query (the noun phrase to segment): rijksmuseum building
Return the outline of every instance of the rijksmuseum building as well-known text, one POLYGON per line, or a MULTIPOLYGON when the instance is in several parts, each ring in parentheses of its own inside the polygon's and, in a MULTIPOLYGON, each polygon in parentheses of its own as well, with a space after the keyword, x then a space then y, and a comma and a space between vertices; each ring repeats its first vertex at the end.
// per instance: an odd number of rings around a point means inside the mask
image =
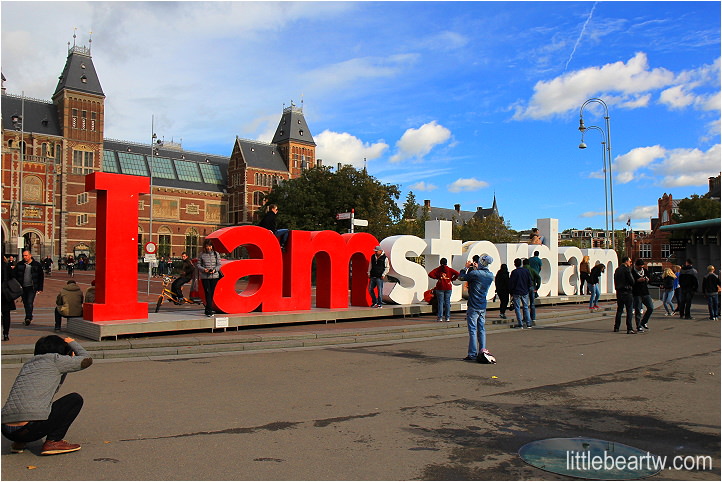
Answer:
POLYGON ((149 144, 104 138, 104 93, 93 64, 90 47, 69 46, 66 64, 50 101, 27 98, 6 93, 6 84, 13 80, 2 77, 2 245, 3 253, 16 254, 24 247, 30 249, 36 259, 50 255, 54 261, 68 255, 94 256, 96 198, 94 193, 85 191, 85 175, 97 171, 151 177, 152 195, 142 195, 139 202, 138 251, 140 257, 145 243, 151 240, 158 244, 158 255, 178 257, 183 250, 195 257, 205 235, 225 226, 254 223, 265 194, 278 182, 300 176, 302 170, 316 166, 315 143, 305 120, 302 109, 294 105, 283 110, 279 124, 270 144, 236 137, 230 158, 216 155, 183 150, 180 144, 168 142, 149 144))

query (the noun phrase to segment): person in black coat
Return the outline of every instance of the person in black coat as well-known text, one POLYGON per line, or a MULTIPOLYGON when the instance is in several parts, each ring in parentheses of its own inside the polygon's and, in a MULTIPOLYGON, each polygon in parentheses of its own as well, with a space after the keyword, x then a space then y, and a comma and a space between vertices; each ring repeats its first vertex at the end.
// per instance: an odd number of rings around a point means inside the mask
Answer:
POLYGON ((278 212, 278 207, 274 204, 268 205, 268 210, 258 225, 269 230, 277 237, 282 248, 284 248, 289 234, 289 229, 277 229, 276 217, 278 212))
POLYGON ((627 334, 637 334, 632 325, 633 311, 633 287, 635 282, 630 270, 633 261, 625 255, 622 259, 622 264, 615 270, 614 277, 614 283, 617 296, 617 307, 614 324, 614 331, 618 333, 621 323, 621 318, 622 314, 626 309, 626 320, 627 334))
POLYGON ((30 324, 33 318, 34 301, 37 294, 43 292, 44 278, 44 271, 42 265, 36 260, 32 256, 29 250, 23 250, 23 260, 17 264, 13 271, 14 276, 23 288, 23 292, 22 299, 25 311, 25 318, 24 323, 26 326, 30 324))
POLYGON ((172 282, 171 290, 175 295, 178 301, 183 300, 182 287, 183 285, 191 281, 196 268, 192 263, 186 252, 182 252, 181 255, 182 262, 179 276, 172 282))
MULTIPOLYGON (((7 296, 4 289, 2 291, 2 321, 3 341, 9 341, 9 332, 11 321, 10 312, 16 310, 15 300, 7 296)), ((12 270, 4 255, 2 261, 2 282, 3 286, 12 276, 12 270)))
POLYGON ((505 313, 509 305, 509 277, 510 275, 506 264, 501 264, 500 268, 497 272, 495 278, 495 287, 496 293, 499 299, 500 307, 500 316, 503 320, 507 318, 505 313))

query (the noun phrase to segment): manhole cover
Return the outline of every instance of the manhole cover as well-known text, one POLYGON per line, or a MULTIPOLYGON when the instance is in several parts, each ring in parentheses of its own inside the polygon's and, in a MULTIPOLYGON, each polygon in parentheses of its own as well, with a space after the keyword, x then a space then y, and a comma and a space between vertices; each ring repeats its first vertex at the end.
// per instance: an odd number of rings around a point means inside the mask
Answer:
POLYGON ((526 463, 546 471, 562 475, 586 479, 609 480, 622 480, 637 479, 651 476, 661 471, 659 464, 660 458, 645 451, 630 446, 615 442, 586 438, 555 438, 531 442, 520 448, 519 455, 526 463))

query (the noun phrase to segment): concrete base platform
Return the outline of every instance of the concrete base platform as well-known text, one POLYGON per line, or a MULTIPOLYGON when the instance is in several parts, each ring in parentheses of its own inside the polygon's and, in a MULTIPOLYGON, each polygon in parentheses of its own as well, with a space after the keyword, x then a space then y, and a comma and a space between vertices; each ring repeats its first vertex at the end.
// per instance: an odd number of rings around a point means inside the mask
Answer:
MULTIPOLYGON (((381 308, 353 307, 335 310, 315 308, 309 311, 264 313, 256 312, 241 314, 218 314, 207 318, 202 310, 193 311, 185 310, 163 311, 156 313, 150 312, 148 319, 100 322, 93 322, 77 318, 68 319, 66 331, 96 341, 108 339, 116 339, 120 336, 201 330, 210 331, 224 331, 253 326, 323 322, 327 323, 342 320, 362 320, 371 318, 416 316, 432 313, 432 306, 426 303, 409 305, 385 305, 381 308)), ((536 306, 576 303, 588 303, 588 296, 556 296, 536 299, 536 306)), ((466 311, 466 302, 451 303, 452 312, 466 311)), ((488 303, 488 310, 499 310, 499 301, 493 301, 488 303)), ((603 294, 600 299, 604 301, 616 298, 613 294, 603 294)), ((150 308, 154 309, 155 304, 149 304, 150 308)))

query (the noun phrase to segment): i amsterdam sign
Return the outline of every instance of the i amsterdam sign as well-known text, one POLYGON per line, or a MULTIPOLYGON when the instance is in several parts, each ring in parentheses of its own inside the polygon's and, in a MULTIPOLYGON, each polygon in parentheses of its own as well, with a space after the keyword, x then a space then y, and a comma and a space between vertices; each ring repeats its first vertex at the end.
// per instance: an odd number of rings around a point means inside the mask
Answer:
MULTIPOLYGON (((512 267, 514 258, 528 258, 537 250, 542 261, 540 296, 572 295, 578 284, 579 262, 588 254, 592 266, 598 262, 606 265, 607 274, 600 283, 601 293, 613 291, 612 273, 619 263, 614 250, 558 247, 558 220, 549 218, 538 220, 538 227, 547 240, 546 245, 496 244, 486 241, 463 242, 451 238, 452 223, 448 221, 427 221, 425 239, 407 235, 392 236, 380 242, 370 233, 342 234, 332 231, 291 231, 285 252, 281 251, 278 241, 271 231, 255 226, 237 226, 220 229, 207 236, 217 252, 228 253, 243 245, 251 258, 226 262, 222 269, 224 276, 217 285, 213 300, 218 308, 228 314, 240 314, 254 311, 271 312, 311 310, 311 266, 316 260, 316 307, 331 309, 348 308, 350 287, 350 305, 368 307, 372 303, 367 288, 367 270, 374 246, 380 245, 390 259, 390 273, 398 282, 385 284, 384 296, 387 301, 402 305, 420 302, 432 283, 425 267, 408 259, 424 255, 429 270, 437 266, 441 258, 447 258, 457 271, 475 255, 489 254, 495 261, 489 268, 493 273, 504 263, 512 267), (248 286, 241 292, 236 291, 237 280, 248 276, 248 286)), ((84 319, 95 322, 147 319, 149 304, 137 302, 137 265, 130 261, 136 258, 139 195, 149 193, 149 178, 106 173, 94 173, 86 176, 86 191, 97 191, 96 276, 96 303, 84 303, 84 319)), ((452 287, 452 301, 462 300, 462 285, 452 287)), ((489 299, 494 295, 493 284, 489 291, 489 299)))

